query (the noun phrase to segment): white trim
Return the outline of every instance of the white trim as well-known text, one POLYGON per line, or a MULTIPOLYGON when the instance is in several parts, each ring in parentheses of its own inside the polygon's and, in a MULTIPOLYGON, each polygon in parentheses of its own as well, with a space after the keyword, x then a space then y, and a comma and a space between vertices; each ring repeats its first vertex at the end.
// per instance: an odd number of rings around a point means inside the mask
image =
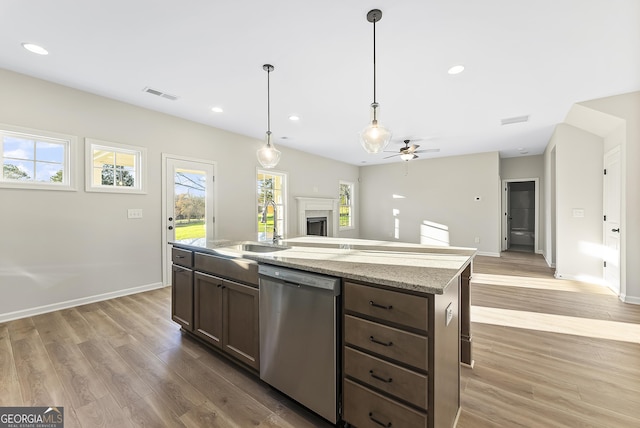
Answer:
POLYGON ((147 194, 147 149, 144 147, 128 145, 89 138, 85 138, 85 192, 92 192, 130 194, 147 194), (94 147, 116 152, 133 154, 135 157, 135 181, 133 187, 98 185, 93 184, 93 149, 94 147))
POLYGON ((476 255, 492 257, 497 257, 497 258, 501 257, 501 255, 500 253, 492 252, 478 251, 476 255))
POLYGON ((21 310, 2 314, 0 314, 0 323, 55 311, 83 305, 111 299, 128 295, 135 294, 164 287, 160 282, 150 284, 116 291, 72 300, 21 310))
POLYGON ((621 294, 620 293, 619 297, 622 302, 630 304, 640 305, 640 297, 629 296, 621 294))

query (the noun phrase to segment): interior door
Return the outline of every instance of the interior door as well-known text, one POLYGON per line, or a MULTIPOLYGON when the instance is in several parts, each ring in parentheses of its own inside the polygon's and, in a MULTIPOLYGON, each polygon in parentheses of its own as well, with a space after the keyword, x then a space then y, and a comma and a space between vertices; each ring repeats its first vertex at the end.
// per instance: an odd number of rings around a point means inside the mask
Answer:
POLYGON ((503 208, 504 214, 503 225, 504 223, 503 231, 504 237, 502 250, 504 251, 508 250, 511 244, 510 239, 511 222, 510 207, 510 182, 503 182, 503 187, 504 191, 503 202, 504 206, 503 208))
POLYGON ((604 193, 603 197, 604 203, 604 230, 603 230, 605 250, 604 261, 604 278, 607 284, 618 296, 620 292, 620 196, 620 151, 618 147, 605 154, 604 161, 605 168, 604 183, 604 193))
POLYGON ((214 173, 214 164, 210 162, 163 155, 163 283, 168 286, 171 281, 171 247, 170 242, 180 242, 203 246, 215 240, 214 173))

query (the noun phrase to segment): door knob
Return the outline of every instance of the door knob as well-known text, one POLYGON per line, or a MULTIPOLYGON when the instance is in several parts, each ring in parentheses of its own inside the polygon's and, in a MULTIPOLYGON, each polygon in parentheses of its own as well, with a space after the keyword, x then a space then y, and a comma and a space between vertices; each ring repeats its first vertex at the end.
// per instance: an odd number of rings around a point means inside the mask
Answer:
POLYGON ((620 231, 620 229, 618 228, 614 228, 616 229, 611 229, 612 232, 616 232, 619 233, 620 231))
POLYGON ((169 231, 170 230, 173 230, 173 226, 168 226, 169 231))
POLYGON ((173 217, 169 217, 168 220, 169 221, 173 221, 173 217))

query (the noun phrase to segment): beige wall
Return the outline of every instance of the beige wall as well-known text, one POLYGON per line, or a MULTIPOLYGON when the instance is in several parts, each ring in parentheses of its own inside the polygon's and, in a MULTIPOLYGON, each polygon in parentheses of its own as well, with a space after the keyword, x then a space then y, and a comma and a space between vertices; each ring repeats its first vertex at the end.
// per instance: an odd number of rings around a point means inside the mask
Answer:
POLYGON ((361 224, 360 231, 363 238, 420 243, 424 235, 424 220, 447 226, 451 245, 477 248, 483 254, 500 255, 500 196, 499 157, 497 152, 470 155, 412 161, 407 163, 399 161, 391 164, 361 167, 361 224), (475 201, 476 196, 480 197, 480 201, 475 201), (475 242, 476 236, 480 242, 475 242))
MULTIPOLYGON (((79 186, 75 192, 10 189, 0 188, 2 236, 0 243, 0 294, 0 320, 27 315, 30 310, 52 310, 69 304, 160 286, 162 277, 161 156, 166 153, 216 162, 217 238, 255 239, 255 178, 257 163, 254 152, 263 142, 246 137, 0 69, 0 123, 78 136, 79 145, 75 156, 79 186), (148 150, 148 193, 143 195, 90 193, 84 192, 84 137, 144 147, 148 150), (128 208, 142 208, 143 219, 127 220, 128 208)), ((338 197, 338 180, 358 182, 358 167, 280 147, 283 159, 276 169, 289 173, 289 231, 292 235, 296 230, 295 196, 338 197)), ((360 231, 356 228, 342 236, 357 237, 360 231)))

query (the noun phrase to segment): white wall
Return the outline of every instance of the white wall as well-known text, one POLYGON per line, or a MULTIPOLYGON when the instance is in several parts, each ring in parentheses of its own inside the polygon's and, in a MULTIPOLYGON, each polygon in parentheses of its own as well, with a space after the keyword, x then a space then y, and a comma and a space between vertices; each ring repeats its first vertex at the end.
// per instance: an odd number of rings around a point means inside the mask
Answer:
POLYGON ((621 261, 621 297, 624 301, 633 303, 640 304, 640 264, 636 262, 640 259, 640 191, 640 169, 637 165, 640 161, 640 91, 631 93, 587 101, 576 105, 572 111, 572 116, 567 118, 574 124, 602 136, 608 149, 617 144, 621 144, 621 157, 622 161, 621 170, 622 178, 621 189, 622 195, 621 218, 621 252, 623 257, 621 261))
POLYGON ((360 178, 361 227, 360 232, 362 238, 421 243, 421 226, 425 220, 448 226, 451 245, 477 248, 482 253, 498 256, 500 252, 500 194, 499 157, 497 152, 431 159, 361 167, 360 178), (474 201, 475 196, 482 197, 479 202, 474 201), (480 243, 473 242, 475 237, 479 237, 480 243))
POLYGON ((556 277, 561 278, 582 280, 597 282, 602 279, 603 267, 601 253, 597 250, 602 247, 603 172, 603 138, 567 124, 558 124, 552 138, 552 144, 555 148, 556 242, 556 277), (584 217, 577 217, 573 210, 582 210, 584 217))
MULTIPOLYGON (((536 202, 538 205, 538 229, 536 232, 538 238, 536 252, 542 252, 546 245, 546 236, 545 223, 542 219, 546 212, 545 199, 545 194, 546 184, 545 180, 544 155, 534 155, 530 156, 525 156, 500 159, 500 172, 501 180, 512 180, 538 178, 538 199, 536 202)), ((502 196, 504 196, 504 189, 502 189, 502 196)))
MULTIPOLYGON (((79 172, 79 188, 76 192, 0 189, 2 235, 0 246, 0 320, 29 315, 33 311, 53 310, 71 303, 89 301, 100 295, 107 297, 161 285, 162 270, 161 183, 161 154, 165 153, 215 161, 217 189, 217 238, 255 239, 255 178, 257 163, 254 153, 263 141, 257 140, 0 69, 0 123, 79 136, 79 146, 75 158, 79 172), (144 147, 148 150, 148 193, 144 195, 89 193, 84 191, 84 137, 144 147), (127 208, 141 208, 144 214, 141 220, 127 220, 127 208)), ((289 174, 289 231, 297 231, 294 196, 338 197, 339 180, 358 182, 358 167, 280 147, 282 159, 277 169, 289 174)), ((356 229, 340 236, 357 237, 360 232, 356 229)), ((157 102, 170 102, 161 98, 157 102)))

